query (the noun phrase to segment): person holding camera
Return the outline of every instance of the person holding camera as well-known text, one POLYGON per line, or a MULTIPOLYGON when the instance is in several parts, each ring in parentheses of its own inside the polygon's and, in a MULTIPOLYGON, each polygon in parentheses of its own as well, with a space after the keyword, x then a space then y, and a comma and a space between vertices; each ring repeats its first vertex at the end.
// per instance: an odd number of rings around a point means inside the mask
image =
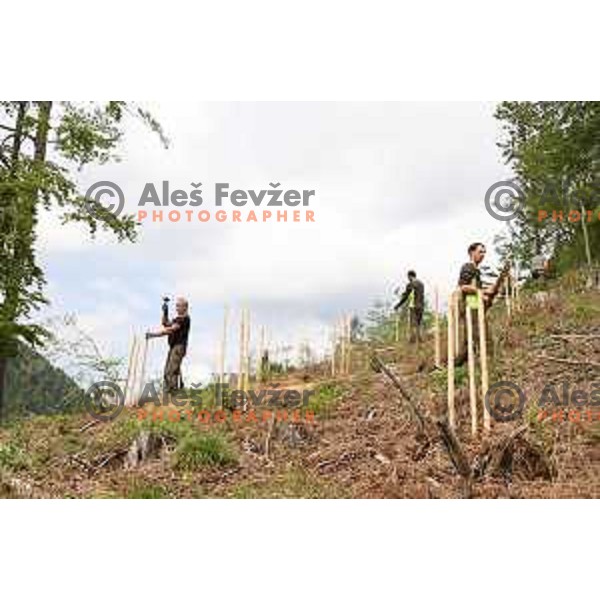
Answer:
POLYGON ((181 372, 181 364, 186 354, 191 321, 189 314, 189 308, 188 301, 184 298, 178 297, 175 304, 176 317, 170 321, 168 314, 168 305, 169 299, 165 298, 161 323, 161 328, 155 332, 148 332, 145 337, 150 338, 168 336, 168 341, 169 349, 164 370, 164 389, 166 394, 172 394, 183 387, 181 372))

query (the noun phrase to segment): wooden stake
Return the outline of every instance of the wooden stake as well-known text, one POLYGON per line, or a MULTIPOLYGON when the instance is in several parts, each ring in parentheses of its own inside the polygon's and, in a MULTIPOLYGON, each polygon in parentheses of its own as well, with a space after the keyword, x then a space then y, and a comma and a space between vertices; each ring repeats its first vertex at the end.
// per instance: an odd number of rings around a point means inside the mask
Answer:
POLYGON ((519 267, 515 263, 515 274, 513 286, 513 304, 514 308, 518 313, 519 309, 519 267))
POLYGON ((341 343, 340 354, 341 354, 340 359, 340 371, 342 375, 346 375, 345 364, 346 348, 345 337, 345 333, 344 318, 342 317, 339 321, 340 343, 341 343))
POLYGON ((506 305, 507 315, 510 319, 511 315, 511 306, 510 277, 510 273, 509 273, 505 281, 505 303, 506 305))
POLYGON ((138 336, 134 334, 134 346, 132 356, 132 366, 130 380, 130 391, 128 401, 128 406, 134 406, 136 402, 137 383, 139 368, 140 345, 138 336))
POLYGON ((258 351, 256 367, 256 374, 257 382, 261 382, 263 378, 262 361, 265 348, 265 326, 263 325, 260 329, 260 334, 258 351))
POLYGON ((395 342, 397 343, 399 342, 400 328, 400 316, 398 312, 397 312, 395 316, 395 342))
POLYGON ((139 402, 141 396, 144 390, 145 384, 145 377, 147 356, 148 346, 148 340, 144 335, 141 339, 142 351, 141 364, 140 369, 138 390, 138 394, 135 400, 135 405, 137 406, 139 402))
POLYGON ((240 312, 240 323, 239 346, 239 361, 238 376, 236 385, 237 389, 243 389, 243 376, 245 364, 245 357, 244 353, 245 343, 245 311, 243 307, 240 312))
POLYGON ((478 316, 479 338, 480 363, 481 369, 481 386, 482 404, 484 428, 488 432, 491 428, 490 415, 485 403, 486 396, 489 386, 488 364, 487 347, 487 337, 485 309, 482 292, 478 291, 478 316))
POLYGON ((435 327, 434 336, 435 336, 434 341, 435 346, 434 347, 435 364, 436 368, 441 368, 441 342, 439 322, 439 299, 438 288, 436 287, 434 291, 434 329, 435 327))
POLYGON ((331 364, 331 372, 333 378, 336 374, 336 341, 337 343, 336 336, 336 324, 334 323, 332 331, 332 341, 331 364))
POLYGON ((447 372, 448 378, 447 387, 448 421, 451 428, 455 428, 455 405, 454 401, 455 391, 454 374, 455 370, 454 361, 454 352, 455 348, 454 337, 455 332, 454 321, 457 316, 454 310, 454 293, 449 298, 447 316, 447 328, 448 332, 447 339, 447 372))
POLYGON ((132 331, 130 335, 130 346, 128 360, 128 367, 124 393, 125 397, 125 405, 128 406, 131 384, 131 378, 133 363, 133 354, 135 347, 135 337, 132 331))
POLYGON ((477 406, 475 372, 475 361, 473 339, 473 320, 471 307, 467 305, 466 310, 467 339, 468 357, 469 390, 471 414, 471 427, 472 435, 477 434, 477 406))
POLYGON ((244 346, 245 360, 244 381, 243 388, 246 393, 249 389, 250 363, 250 313, 248 308, 246 308, 245 329, 245 341, 244 346))
POLYGON ((460 337, 461 337, 460 324, 460 312, 459 308, 461 291, 456 289, 451 298, 454 314, 454 337, 453 335, 454 343, 454 352, 455 356, 458 355, 461 350, 460 337))
POLYGON ((227 344, 227 336, 229 313, 229 307, 225 304, 224 309, 223 326, 221 344, 219 372, 219 381, 220 387, 218 397, 218 403, 222 408, 223 396, 223 388, 225 384, 225 368, 227 344))
POLYGON ((346 332, 347 330, 347 373, 349 374, 351 370, 352 343, 351 333, 352 315, 347 315, 346 325, 347 325, 346 332))

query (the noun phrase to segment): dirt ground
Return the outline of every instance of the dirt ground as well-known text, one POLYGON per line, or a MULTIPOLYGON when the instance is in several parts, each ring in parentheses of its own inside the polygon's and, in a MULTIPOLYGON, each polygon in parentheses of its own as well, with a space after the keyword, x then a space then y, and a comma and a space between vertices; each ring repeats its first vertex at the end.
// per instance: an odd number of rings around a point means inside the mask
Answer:
POLYGON ((593 386, 595 376, 600 381, 600 313, 597 293, 581 294, 574 306, 569 298, 559 301, 550 312, 528 304, 507 323, 504 313, 496 311, 497 346, 491 382, 501 379, 517 381, 529 397, 520 419, 505 423, 494 422, 490 433, 471 436, 467 382, 457 384, 457 438, 468 473, 461 468, 439 429, 446 413, 445 371, 433 368, 431 337, 417 349, 404 343, 378 348, 356 347, 350 375, 334 379, 317 369, 292 375, 278 381, 281 388, 314 389, 318 404, 307 407, 314 413, 311 419, 284 420, 272 414, 252 420, 244 413, 234 419, 230 412, 223 423, 203 424, 180 413, 179 422, 154 430, 152 446, 140 460, 131 461, 132 446, 145 428, 135 411, 126 411, 113 423, 93 423, 84 415, 40 417, 0 430, 0 487, 2 497, 247 498, 584 498, 600 496, 600 406, 591 419, 557 418, 556 410, 542 417, 534 399, 548 382, 559 384, 567 378, 572 386, 593 386), (422 433, 407 402, 384 373, 377 373, 368 366, 367 353, 374 351, 399 378, 426 421, 422 433), (202 454, 203 436, 212 436, 210 454, 202 454), (185 443, 195 449, 196 435, 201 454, 187 453, 185 443))

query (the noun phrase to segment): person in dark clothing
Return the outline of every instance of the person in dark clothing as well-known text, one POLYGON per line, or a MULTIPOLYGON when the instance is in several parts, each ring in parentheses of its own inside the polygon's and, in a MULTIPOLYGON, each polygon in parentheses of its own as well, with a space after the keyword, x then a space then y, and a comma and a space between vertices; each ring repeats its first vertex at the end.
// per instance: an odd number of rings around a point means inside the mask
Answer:
MULTIPOLYGON (((399 310, 407 301, 408 304, 410 319, 410 342, 412 343, 416 340, 421 342, 421 335, 420 331, 424 312, 425 296, 423 283, 418 279, 414 270, 408 271, 408 283, 398 302, 394 307, 395 311, 399 310)), ((399 289, 395 291, 398 293, 399 289)))
MULTIPOLYGON (((458 286, 461 293, 459 304, 459 318, 462 325, 459 329, 462 333, 462 341, 460 345, 460 351, 455 359, 455 365, 460 366, 466 362, 468 355, 465 309, 468 305, 477 315, 478 305, 478 294, 481 289, 483 294, 484 304, 489 304, 488 289, 483 287, 481 273, 479 266, 484 259, 486 254, 486 247, 481 243, 477 242, 470 245, 468 249, 470 261, 464 264, 461 268, 458 281, 458 286)), ((479 336, 478 319, 474 317, 473 322, 473 336, 475 345, 477 345, 479 336)))
POLYGON ((188 301, 184 298, 177 298, 175 307, 177 316, 170 321, 165 314, 163 317, 160 330, 156 332, 149 332, 146 334, 147 338, 155 337, 168 336, 169 350, 165 364, 164 373, 164 387, 165 393, 170 394, 174 393, 183 387, 181 372, 181 364, 186 354, 191 321, 188 311, 188 301))

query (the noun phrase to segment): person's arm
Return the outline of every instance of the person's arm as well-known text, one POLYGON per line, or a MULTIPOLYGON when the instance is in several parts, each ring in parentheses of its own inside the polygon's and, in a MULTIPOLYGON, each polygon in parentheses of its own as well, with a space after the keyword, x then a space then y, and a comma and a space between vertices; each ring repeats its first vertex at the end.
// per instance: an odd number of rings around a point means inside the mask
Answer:
POLYGON ((400 298, 398 303, 394 306, 393 310, 398 310, 406 301, 410 295, 410 294, 412 290, 412 285, 410 281, 406 286, 405 290, 400 298))
POLYGON ((150 338, 161 337, 169 335, 173 333, 181 328, 181 324, 175 321, 167 326, 163 326, 158 330, 154 332, 150 331, 146 333, 146 338, 150 338))

